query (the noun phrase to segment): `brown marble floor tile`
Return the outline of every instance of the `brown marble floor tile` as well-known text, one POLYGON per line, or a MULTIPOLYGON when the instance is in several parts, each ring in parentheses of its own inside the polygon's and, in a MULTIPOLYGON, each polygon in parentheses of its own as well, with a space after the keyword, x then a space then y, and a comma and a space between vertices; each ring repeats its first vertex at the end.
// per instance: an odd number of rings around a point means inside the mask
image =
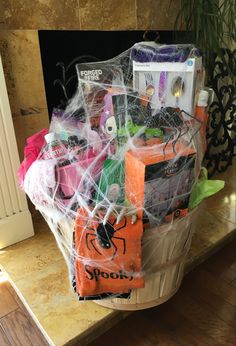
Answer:
POLYGON ((12 280, 18 280, 26 276, 31 275, 35 273, 44 268, 50 264, 62 258, 62 256, 58 248, 52 233, 48 231, 49 232, 42 232, 31 238, 9 247, 2 250, 0 250, 0 263, 3 267, 7 269, 8 274, 11 276, 12 280))
POLYGON ((29 275, 15 282, 18 289, 25 298, 28 305, 45 331, 47 331, 53 342, 57 345, 62 345, 72 339, 85 332, 90 328, 92 333, 92 328, 99 322, 100 322, 115 311, 97 305, 92 302, 78 302, 77 298, 70 288, 69 283, 67 270, 65 261, 62 259, 47 266, 33 275, 29 275))

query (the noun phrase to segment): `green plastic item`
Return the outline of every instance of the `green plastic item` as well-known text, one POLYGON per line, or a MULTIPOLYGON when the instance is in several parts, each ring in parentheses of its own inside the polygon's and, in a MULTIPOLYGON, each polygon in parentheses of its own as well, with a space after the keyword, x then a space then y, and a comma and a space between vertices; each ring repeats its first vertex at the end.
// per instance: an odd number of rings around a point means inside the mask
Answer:
POLYGON ((201 171, 201 175, 197 182, 194 184, 190 197, 188 209, 191 210, 195 208, 198 205, 206 198, 213 195, 219 191, 224 188, 225 182, 222 180, 208 180, 208 173, 206 168, 202 167, 201 171))
POLYGON ((144 126, 140 126, 135 124, 131 121, 128 121, 126 126, 121 127, 118 131, 118 136, 125 137, 127 137, 128 134, 130 134, 130 136, 134 136, 136 133, 140 132, 140 135, 143 134, 147 137, 151 137, 149 138, 156 137, 160 137, 162 140, 164 136, 162 130, 161 130, 158 128, 147 128, 144 126))
POLYGON ((109 194, 113 193, 112 192, 111 190, 115 191, 119 191, 118 196, 116 203, 122 203, 124 200, 124 184, 125 186, 124 180, 125 182, 124 162, 108 158, 104 161, 102 173, 99 182, 98 191, 96 195, 96 199, 98 203, 99 202, 103 200, 105 195, 109 200, 109 194))

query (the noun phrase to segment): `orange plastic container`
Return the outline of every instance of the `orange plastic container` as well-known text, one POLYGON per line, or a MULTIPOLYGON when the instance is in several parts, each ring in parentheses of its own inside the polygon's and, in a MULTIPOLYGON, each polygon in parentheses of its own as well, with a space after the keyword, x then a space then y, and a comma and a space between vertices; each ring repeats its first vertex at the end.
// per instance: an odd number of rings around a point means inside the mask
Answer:
POLYGON ((175 144, 175 152, 171 142, 166 147, 164 143, 157 146, 146 148, 140 148, 133 150, 127 151, 125 158, 125 170, 126 174, 125 183, 125 190, 126 196, 130 203, 136 207, 138 211, 137 215, 141 218, 145 217, 144 210, 150 204, 156 208, 156 213, 151 209, 151 214, 163 215, 163 222, 169 222, 170 215, 178 217, 187 215, 187 208, 189 195, 194 179, 195 151, 192 147, 184 145, 184 143, 175 144), (158 195, 158 200, 156 203, 150 191, 150 186, 152 191, 156 190, 156 195, 158 195), (166 189, 163 189, 164 184, 166 184, 166 189), (152 198, 152 203, 147 202, 152 198))

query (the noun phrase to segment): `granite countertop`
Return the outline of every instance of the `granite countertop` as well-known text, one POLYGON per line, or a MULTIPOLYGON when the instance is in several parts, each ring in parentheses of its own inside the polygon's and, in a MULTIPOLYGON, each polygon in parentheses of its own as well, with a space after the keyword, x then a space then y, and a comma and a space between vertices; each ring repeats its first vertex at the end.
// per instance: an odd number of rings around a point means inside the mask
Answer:
MULTIPOLYGON (((66 264, 56 244, 54 237, 41 217, 37 216, 34 221, 36 236, 11 246, 0 251, 0 264, 9 277, 11 282, 24 302, 27 308, 51 345, 69 345, 76 341, 78 345, 84 346, 110 328, 121 319, 126 316, 127 312, 117 311, 100 306, 92 302, 78 302, 75 295, 72 291, 69 283, 66 264)), ((236 235, 236 222, 235 218, 236 202, 236 174, 235 165, 217 177, 226 181, 225 188, 216 195, 208 199, 200 217, 197 222, 197 230, 194 235, 190 252, 188 256, 186 270, 188 271, 204 260, 236 235)))

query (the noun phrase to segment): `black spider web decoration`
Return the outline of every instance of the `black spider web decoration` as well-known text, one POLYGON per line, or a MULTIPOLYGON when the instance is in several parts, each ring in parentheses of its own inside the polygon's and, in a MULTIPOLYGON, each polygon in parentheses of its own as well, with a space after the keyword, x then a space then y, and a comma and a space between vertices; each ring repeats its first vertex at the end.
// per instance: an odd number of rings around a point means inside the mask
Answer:
POLYGON ((230 75, 229 70, 219 57, 216 58, 212 78, 212 85, 217 99, 211 104, 209 111, 209 120, 207 134, 207 150, 205 156, 206 166, 209 172, 209 177, 213 176, 217 172, 224 172, 232 163, 233 158, 236 154, 235 150, 236 146, 236 50, 232 51, 228 49, 223 49, 224 58, 227 62, 230 69, 230 75))
POLYGON ((64 62, 59 62, 55 65, 61 70, 61 76, 55 80, 54 81, 54 86, 59 86, 59 89, 61 93, 62 91, 62 96, 60 100, 60 105, 59 103, 58 107, 64 109, 69 101, 73 95, 75 91, 75 82, 77 85, 77 76, 75 68, 76 64, 86 62, 95 62, 99 61, 99 59, 93 56, 89 55, 82 55, 78 57, 77 57, 71 61, 67 66, 64 62))

